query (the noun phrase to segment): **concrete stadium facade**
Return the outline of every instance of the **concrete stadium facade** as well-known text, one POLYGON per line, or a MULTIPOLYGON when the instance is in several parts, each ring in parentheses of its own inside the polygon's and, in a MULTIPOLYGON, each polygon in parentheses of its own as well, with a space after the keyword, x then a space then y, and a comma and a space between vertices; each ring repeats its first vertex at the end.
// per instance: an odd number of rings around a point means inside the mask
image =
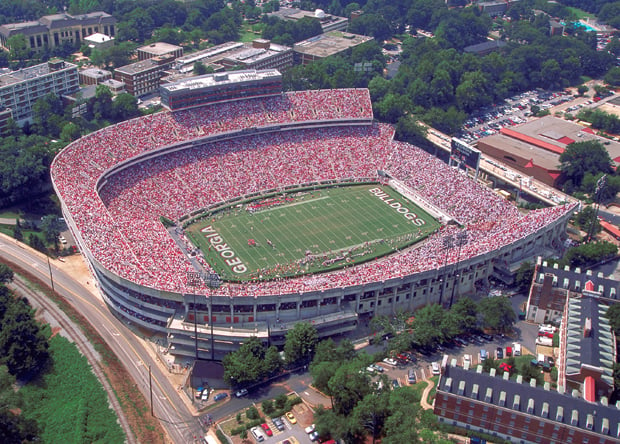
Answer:
MULTIPOLYGON (((225 354, 236 349, 249 337, 256 336, 266 344, 283 345, 286 333, 298 322, 310 322, 316 327, 321 337, 327 337, 352 331, 372 317, 381 314, 390 315, 399 310, 413 310, 433 303, 450 304, 453 297, 476 292, 476 283, 486 281, 495 274, 506 270, 510 265, 535 256, 542 250, 552 250, 563 243, 570 211, 522 239, 502 246, 496 250, 428 271, 358 285, 304 292, 276 293, 266 295, 240 294, 233 296, 187 291, 178 292, 165 290, 135 282, 112 271, 91 250, 91 244, 85 238, 83 231, 75 222, 73 213, 65 203, 66 192, 58 188, 53 170, 52 181, 59 196, 66 221, 99 286, 102 294, 111 311, 124 320, 165 336, 169 353, 183 357, 221 360, 225 354)), ((116 164, 102 172, 97 180, 97 193, 105 184, 107 179, 123 169, 144 161, 225 138, 247 137, 247 132, 242 130, 169 145, 141 153, 116 164)), ((372 125, 372 119, 336 119, 329 121, 321 121, 265 126, 259 132, 294 131, 302 128, 357 125, 372 125)))

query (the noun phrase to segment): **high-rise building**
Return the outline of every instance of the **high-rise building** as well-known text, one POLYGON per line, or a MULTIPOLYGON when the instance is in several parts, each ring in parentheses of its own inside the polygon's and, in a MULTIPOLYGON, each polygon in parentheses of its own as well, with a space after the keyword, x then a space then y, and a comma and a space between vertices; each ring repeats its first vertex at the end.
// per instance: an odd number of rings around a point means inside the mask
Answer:
POLYGON ((46 63, 41 64, 0 75, 0 107, 8 108, 12 110, 13 117, 18 123, 22 123, 32 117, 32 107, 37 100, 50 93, 54 93, 59 96, 72 93, 78 90, 79 85, 77 65, 60 60, 52 60, 46 63))

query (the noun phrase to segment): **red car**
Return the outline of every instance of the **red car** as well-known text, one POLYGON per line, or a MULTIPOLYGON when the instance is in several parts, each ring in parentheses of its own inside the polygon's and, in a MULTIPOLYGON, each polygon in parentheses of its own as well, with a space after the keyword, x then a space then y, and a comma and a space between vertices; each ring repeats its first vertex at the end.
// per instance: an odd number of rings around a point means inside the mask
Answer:
POLYGON ((269 426, 265 423, 264 422, 261 426, 267 435, 268 436, 270 437, 273 436, 273 433, 269 426))

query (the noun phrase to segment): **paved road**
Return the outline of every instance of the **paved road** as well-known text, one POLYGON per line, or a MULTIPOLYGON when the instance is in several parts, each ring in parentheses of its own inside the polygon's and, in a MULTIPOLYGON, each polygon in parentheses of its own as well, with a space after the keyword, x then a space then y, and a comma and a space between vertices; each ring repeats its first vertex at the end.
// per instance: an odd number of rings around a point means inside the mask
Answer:
MULTIPOLYGON (((203 434, 203 428, 198 418, 194 417, 158 365, 136 337, 123 323, 111 314, 104 302, 93 296, 90 292, 71 277, 58 268, 52 263, 52 272, 55 290, 61 295, 89 320, 120 360, 124 362, 128 371, 147 400, 149 396, 148 365, 152 369, 154 413, 168 433, 171 440, 176 443, 190 443, 203 434)), ((0 235, 0 256, 30 271, 45 282, 50 282, 47 261, 43 256, 24 247, 7 237, 0 235)))

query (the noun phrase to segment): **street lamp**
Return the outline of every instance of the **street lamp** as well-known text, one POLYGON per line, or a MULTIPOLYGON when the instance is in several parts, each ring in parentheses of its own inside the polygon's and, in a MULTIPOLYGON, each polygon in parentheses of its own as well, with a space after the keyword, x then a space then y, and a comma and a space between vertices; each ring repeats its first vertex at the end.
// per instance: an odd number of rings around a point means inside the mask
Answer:
POLYGON ((445 251, 444 264, 442 274, 442 278, 440 278, 441 285, 440 292, 439 305, 442 305, 443 299, 444 289, 446 282, 446 274, 448 254, 449 250, 454 247, 454 238, 451 234, 447 234, 442 240, 443 247, 445 251))
POLYGON ((602 177, 597 180, 594 196, 594 207, 595 211, 592 217, 592 220, 588 232, 586 240, 587 243, 591 241, 594 234, 600 204, 601 196, 603 192, 607 187, 607 176, 605 173, 602 177))

